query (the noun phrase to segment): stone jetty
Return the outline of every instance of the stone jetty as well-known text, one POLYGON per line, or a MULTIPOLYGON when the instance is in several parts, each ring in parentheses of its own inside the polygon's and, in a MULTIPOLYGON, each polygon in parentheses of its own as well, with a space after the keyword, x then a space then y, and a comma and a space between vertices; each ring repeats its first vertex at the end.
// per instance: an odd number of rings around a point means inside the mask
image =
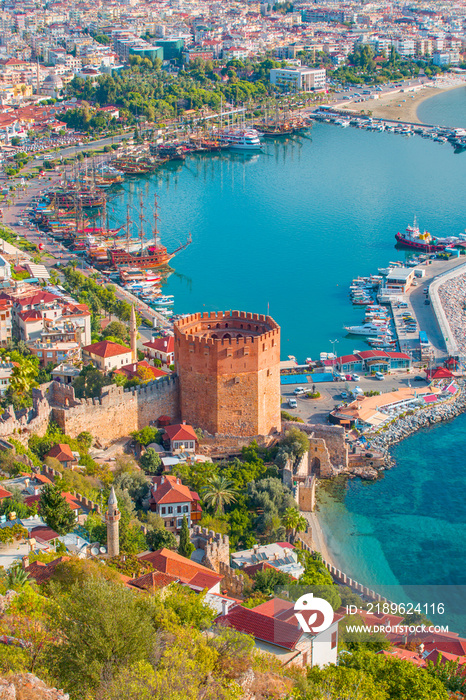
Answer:
POLYGON ((370 442, 370 449, 381 451, 385 456, 385 467, 393 467, 395 462, 388 452, 389 447, 399 442, 418 430, 442 421, 453 419, 466 410, 466 386, 463 379, 459 382, 459 390, 456 397, 452 400, 407 412, 404 417, 399 417, 384 430, 371 436, 366 436, 370 442))
POLYGON ((454 336, 456 342, 461 355, 466 355, 466 273, 452 278, 441 285, 438 291, 439 298, 450 327, 451 332, 454 336))

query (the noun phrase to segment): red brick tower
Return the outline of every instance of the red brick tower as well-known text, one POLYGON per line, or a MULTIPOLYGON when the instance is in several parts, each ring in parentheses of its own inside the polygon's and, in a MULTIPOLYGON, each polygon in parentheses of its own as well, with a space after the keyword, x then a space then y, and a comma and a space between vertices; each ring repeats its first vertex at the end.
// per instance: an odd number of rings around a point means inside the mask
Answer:
POLYGON ((175 362, 180 384, 180 403, 182 419, 188 423, 206 430, 212 434, 243 436, 266 435, 281 428, 280 409, 280 328, 271 317, 236 311, 197 314, 176 321, 174 328, 175 340, 175 362))

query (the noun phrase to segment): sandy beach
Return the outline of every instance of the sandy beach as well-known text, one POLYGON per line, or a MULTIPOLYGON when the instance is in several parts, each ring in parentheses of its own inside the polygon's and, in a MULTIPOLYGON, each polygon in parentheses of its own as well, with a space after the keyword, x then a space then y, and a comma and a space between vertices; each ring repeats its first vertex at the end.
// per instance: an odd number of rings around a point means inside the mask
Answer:
POLYGON ((370 112, 374 117, 414 123, 421 123, 417 115, 417 109, 422 102, 443 92, 460 88, 466 86, 466 82, 457 78, 437 81, 435 85, 420 88, 414 92, 409 92, 409 87, 403 92, 398 92, 385 95, 377 100, 370 100, 363 102, 349 102, 339 106, 357 113, 370 112))
POLYGON ((312 534, 312 539, 316 550, 320 552, 324 560, 331 565, 337 568, 339 568, 337 564, 332 557, 329 552, 321 525, 319 521, 317 512, 304 512, 302 513, 309 523, 312 534))

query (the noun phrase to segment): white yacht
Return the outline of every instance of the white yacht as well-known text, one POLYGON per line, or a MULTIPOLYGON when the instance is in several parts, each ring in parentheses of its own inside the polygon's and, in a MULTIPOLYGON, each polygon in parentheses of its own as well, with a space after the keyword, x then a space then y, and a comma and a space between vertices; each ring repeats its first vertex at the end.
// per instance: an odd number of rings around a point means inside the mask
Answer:
POLYGON ((229 144, 231 149, 240 150, 261 150, 261 144, 258 130, 244 128, 242 129, 225 129, 219 136, 220 140, 229 144))
POLYGON ((366 324, 355 326, 344 327, 348 334, 356 335, 371 336, 381 335, 382 333, 386 335, 391 335, 391 333, 382 326, 371 323, 366 323, 366 324))

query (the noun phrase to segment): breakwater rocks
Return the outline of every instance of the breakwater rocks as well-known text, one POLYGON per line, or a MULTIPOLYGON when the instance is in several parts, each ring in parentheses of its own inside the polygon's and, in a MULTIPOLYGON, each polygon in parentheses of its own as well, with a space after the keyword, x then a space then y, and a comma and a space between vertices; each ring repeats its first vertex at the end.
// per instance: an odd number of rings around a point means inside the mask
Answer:
POLYGON ((370 438, 371 449, 379 450, 385 454, 385 467, 388 468, 394 466, 395 462, 388 452, 389 447, 401 441, 418 430, 442 421, 453 419, 466 410, 466 391, 464 382, 462 382, 456 398, 446 403, 442 403, 415 410, 410 414, 396 420, 394 423, 390 424, 386 430, 379 433, 370 438))

